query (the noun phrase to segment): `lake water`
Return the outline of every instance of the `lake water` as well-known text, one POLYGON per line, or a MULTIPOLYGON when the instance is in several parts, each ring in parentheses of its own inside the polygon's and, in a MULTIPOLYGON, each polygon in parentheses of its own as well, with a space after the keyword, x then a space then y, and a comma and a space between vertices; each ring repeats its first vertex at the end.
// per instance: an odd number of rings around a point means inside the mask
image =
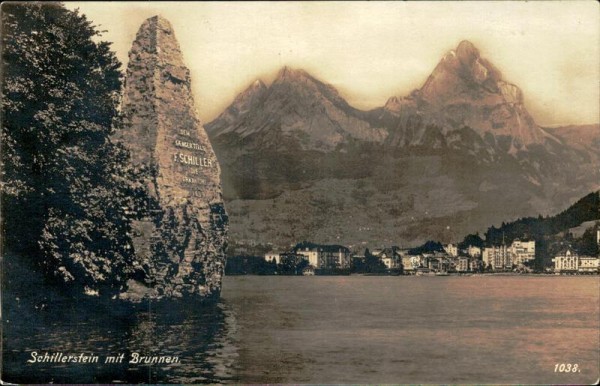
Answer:
POLYGON ((500 383, 577 384, 594 383, 600 375, 600 277, 499 276, 437 277, 318 276, 312 277, 239 276, 225 278, 221 302, 215 307, 170 307, 118 318, 107 313, 90 317, 79 314, 73 305, 61 309, 61 318, 56 318, 56 312, 42 312, 24 315, 19 322, 3 320, 4 380, 15 382, 57 382, 258 383, 500 383), (180 363, 155 365, 109 364, 69 364, 27 363, 31 352, 95 353, 103 361, 105 356, 123 352, 128 359, 135 351, 145 355, 179 356, 180 363), (578 364, 575 373, 555 372, 556 364, 578 364))

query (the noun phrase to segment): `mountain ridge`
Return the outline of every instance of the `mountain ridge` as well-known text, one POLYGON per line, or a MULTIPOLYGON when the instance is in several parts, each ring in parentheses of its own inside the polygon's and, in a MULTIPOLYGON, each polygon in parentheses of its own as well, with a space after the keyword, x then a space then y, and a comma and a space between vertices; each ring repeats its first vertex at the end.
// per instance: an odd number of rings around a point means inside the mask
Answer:
MULTIPOLYGON (((474 130, 482 137, 489 133, 495 136, 511 137, 511 145, 508 151, 512 154, 524 150, 531 144, 543 144, 547 141, 559 141, 555 136, 535 123, 524 104, 522 91, 515 85, 503 80, 500 71, 486 59, 481 57, 477 48, 471 43, 465 40, 455 49, 448 52, 440 61, 421 88, 414 90, 406 96, 391 96, 383 106, 367 110, 361 110, 350 105, 333 86, 314 77, 304 70, 285 66, 279 70, 277 76, 270 86, 265 86, 268 92, 288 84, 302 85, 311 89, 314 98, 328 100, 332 106, 350 117, 366 122, 376 133, 372 138, 364 131, 358 134, 350 132, 352 125, 340 124, 348 136, 365 140, 382 141, 389 135, 390 126, 404 130, 409 123, 420 120, 426 125, 434 125, 443 128, 459 129, 465 126, 474 130), (389 130, 377 130, 385 128, 389 130)), ((251 86, 237 96, 233 103, 220 115, 206 126, 213 137, 234 130, 225 126, 233 121, 225 119, 235 107, 239 97, 247 93, 251 86)), ((333 148, 343 140, 337 137, 327 149, 333 148)), ((265 85, 262 80, 256 80, 260 84, 265 85)), ((407 141, 396 141, 403 144, 407 141)))
MULTIPOLYGON (((331 151, 341 144, 353 139, 376 142, 383 141, 385 134, 383 130, 372 126, 365 120, 367 113, 349 105, 334 87, 319 80, 303 70, 292 69, 286 66, 282 68, 270 86, 257 89, 252 86, 259 82, 264 85, 261 80, 256 80, 238 96, 230 106, 212 122, 205 125, 211 136, 217 137, 234 132, 244 139, 258 132, 267 136, 275 130, 280 130, 288 139, 295 136, 298 141, 291 146, 300 146, 307 150, 316 150, 331 151), (243 109, 248 103, 255 107, 260 103, 265 108, 256 115, 252 109, 243 109)), ((265 138, 261 138, 261 144, 265 146, 265 138)))
POLYGON ((593 154, 595 147, 569 138, 581 129, 559 130, 540 128, 527 113, 519 88, 503 81, 500 71, 484 59, 471 43, 463 42, 444 57, 422 87, 403 97, 390 97, 384 106, 369 110, 353 108, 333 86, 314 77, 305 71, 283 67, 270 85, 255 80, 217 119, 205 125, 223 169, 224 194, 232 211, 232 237, 237 240, 288 243, 307 238, 322 243, 336 243, 418 241, 433 233, 442 233, 448 242, 458 235, 485 229, 486 224, 556 210, 586 191, 600 189, 600 158, 593 154))

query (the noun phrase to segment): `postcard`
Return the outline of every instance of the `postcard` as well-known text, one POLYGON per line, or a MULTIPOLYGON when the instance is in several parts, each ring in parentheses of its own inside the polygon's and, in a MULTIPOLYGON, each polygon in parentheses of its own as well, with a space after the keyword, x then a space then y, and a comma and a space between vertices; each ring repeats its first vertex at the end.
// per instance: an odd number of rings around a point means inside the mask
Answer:
POLYGON ((3 2, 1 9, 2 30, 1 200, 1 343, 0 378, 3 384, 274 384, 597 384, 600 374, 600 89, 600 26, 598 2, 316 2, 3 2))

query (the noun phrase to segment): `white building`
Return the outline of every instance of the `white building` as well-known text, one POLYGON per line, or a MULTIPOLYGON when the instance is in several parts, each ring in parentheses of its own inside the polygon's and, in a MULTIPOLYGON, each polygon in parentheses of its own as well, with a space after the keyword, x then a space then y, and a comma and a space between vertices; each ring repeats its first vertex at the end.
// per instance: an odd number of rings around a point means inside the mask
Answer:
POLYGON ((531 261, 535 259, 535 240, 526 241, 522 241, 516 238, 511 245, 510 250, 513 260, 513 264, 518 265, 531 261))
POLYGON ((312 267, 318 268, 319 266, 319 259, 321 254, 320 253, 318 249, 314 249, 306 248, 302 250, 297 250, 296 253, 305 256, 312 267))
POLYGON ((579 256, 575 253, 568 249, 562 254, 557 256, 552 260, 554 263, 554 271, 558 273, 565 272, 574 272, 578 271, 579 265, 579 256))
POLYGON ((391 248, 386 248, 382 250, 374 250, 373 255, 379 258, 383 263, 387 269, 396 269, 401 268, 401 257, 391 248))
POLYGON ((480 247, 474 246, 469 245, 467 252, 468 256, 475 258, 476 257, 481 257, 482 252, 480 247))
POLYGON ((320 245, 309 243, 300 243, 295 249, 295 253, 306 257, 310 265, 317 269, 324 268, 334 268, 345 269, 350 268, 351 257, 349 249, 343 246, 337 245, 320 245))
POLYGON ((485 248, 482 254, 484 263, 486 267, 491 266, 495 270, 504 270, 512 268, 512 261, 511 254, 509 250, 505 244, 500 246, 494 246, 487 248, 485 248))
POLYGON ((487 247, 483 249, 482 254, 482 259, 484 267, 485 268, 492 266, 492 256, 493 258, 492 248, 487 248, 487 247))
POLYGON ((444 246, 444 250, 449 256, 453 257, 457 257, 458 255, 458 249, 457 245, 453 244, 446 244, 448 245, 444 246))
POLYGON ((600 259, 596 257, 588 256, 579 256, 579 263, 578 272, 583 273, 599 273, 600 265, 600 259))

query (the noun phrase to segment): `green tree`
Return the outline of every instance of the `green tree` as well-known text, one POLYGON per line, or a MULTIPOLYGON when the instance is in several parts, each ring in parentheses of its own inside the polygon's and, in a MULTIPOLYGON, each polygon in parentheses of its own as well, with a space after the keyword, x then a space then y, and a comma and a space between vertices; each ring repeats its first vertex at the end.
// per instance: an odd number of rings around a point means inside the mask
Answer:
POLYGON ((86 17, 57 3, 4 3, 2 7, 3 110, 2 123, 2 205, 4 212, 2 227, 7 248, 20 256, 33 258, 54 278, 69 284, 68 288, 82 290, 86 288, 108 296, 122 290, 133 263, 129 212, 144 205, 144 187, 131 182, 136 173, 129 165, 127 152, 110 141, 113 123, 117 115, 121 82, 120 64, 107 43, 94 41, 99 33, 86 17))

